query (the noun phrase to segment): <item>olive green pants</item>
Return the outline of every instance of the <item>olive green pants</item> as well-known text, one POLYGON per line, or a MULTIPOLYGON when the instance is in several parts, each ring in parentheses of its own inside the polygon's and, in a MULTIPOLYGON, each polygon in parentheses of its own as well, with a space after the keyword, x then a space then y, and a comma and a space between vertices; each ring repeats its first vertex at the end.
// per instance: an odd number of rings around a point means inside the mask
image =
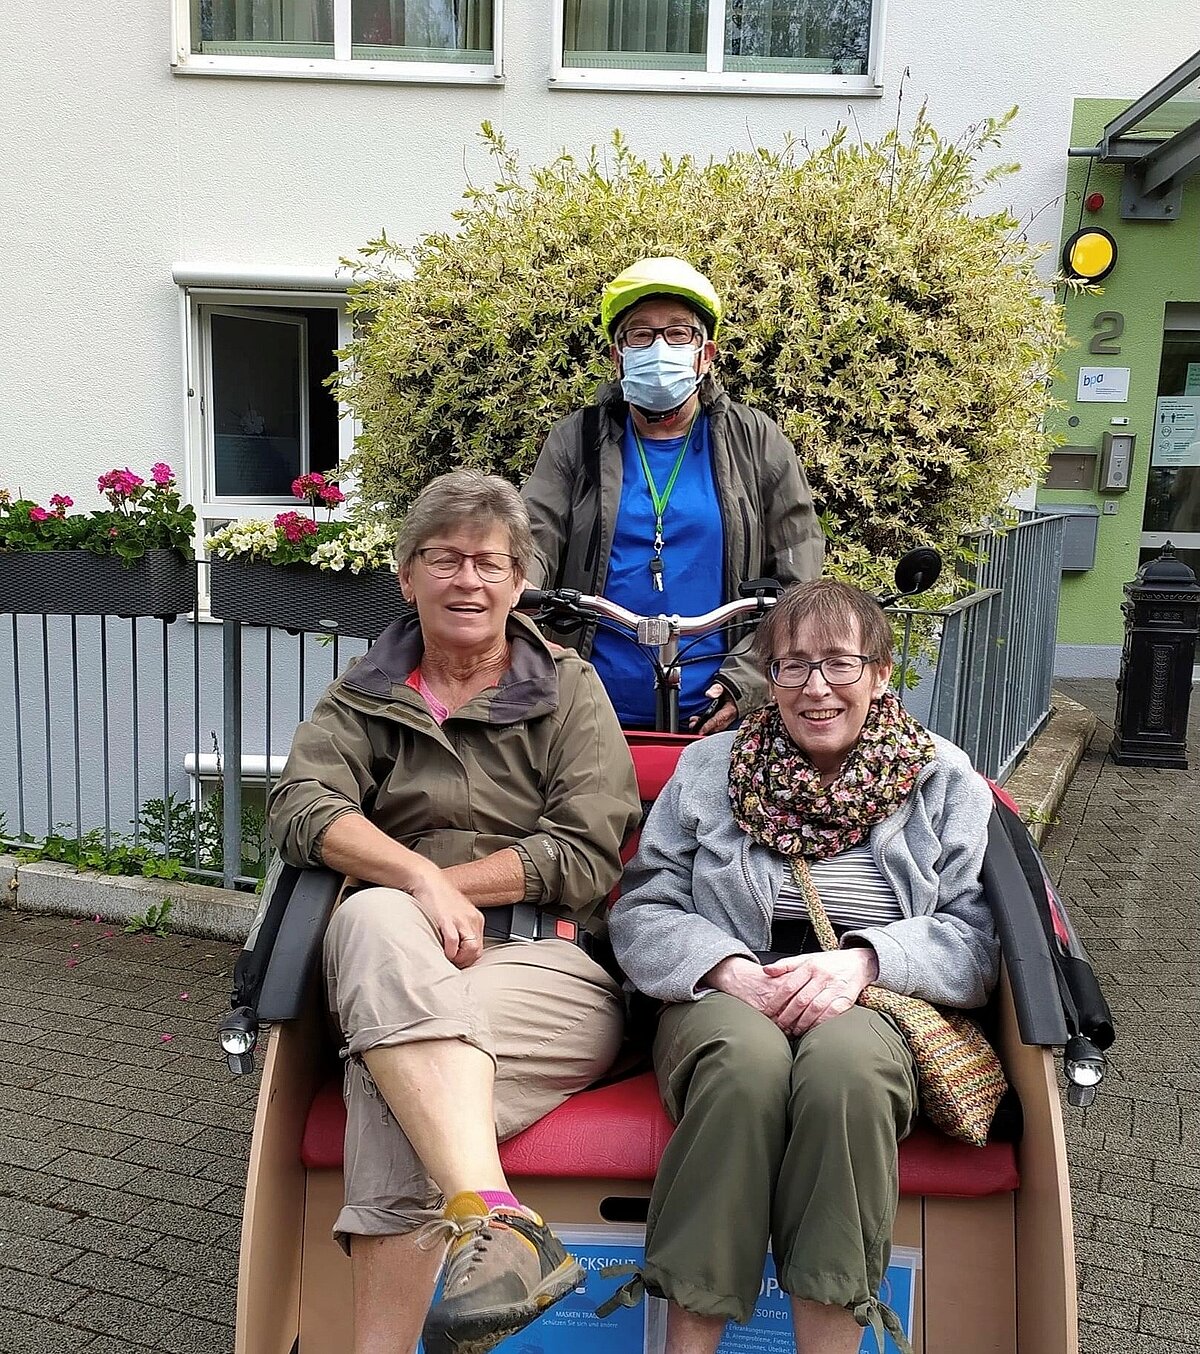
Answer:
POLYGON ((654 1044, 654 1064, 665 1109, 678 1126, 663 1155, 650 1202, 644 1271, 648 1289, 694 1313, 749 1321, 759 1295, 768 1243, 772 1244, 780 1287, 794 1297, 851 1308, 863 1325, 869 1319, 888 1261, 898 1197, 897 1142, 910 1131, 917 1104, 915 1069, 905 1041, 887 1017, 857 1006, 793 1040, 758 1011, 725 993, 712 993, 695 1002, 669 1006, 663 1012, 654 1044))

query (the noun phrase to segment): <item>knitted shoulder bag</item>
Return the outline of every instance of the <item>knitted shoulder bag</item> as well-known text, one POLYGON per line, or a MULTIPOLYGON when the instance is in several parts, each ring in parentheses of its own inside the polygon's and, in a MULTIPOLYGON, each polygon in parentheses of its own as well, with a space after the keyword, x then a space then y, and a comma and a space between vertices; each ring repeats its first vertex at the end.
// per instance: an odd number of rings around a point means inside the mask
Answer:
MULTIPOLYGON (((933 1126, 949 1136, 979 1147, 985 1145, 993 1118, 1008 1086, 999 1058, 975 1022, 963 1011, 937 1008, 923 999, 890 991, 877 986, 867 986, 858 997, 858 1004, 890 1017, 907 1042, 916 1067, 920 1110, 933 1126)), ((837 949, 837 939, 804 859, 792 858, 793 879, 804 897, 814 934, 823 950, 837 949)))

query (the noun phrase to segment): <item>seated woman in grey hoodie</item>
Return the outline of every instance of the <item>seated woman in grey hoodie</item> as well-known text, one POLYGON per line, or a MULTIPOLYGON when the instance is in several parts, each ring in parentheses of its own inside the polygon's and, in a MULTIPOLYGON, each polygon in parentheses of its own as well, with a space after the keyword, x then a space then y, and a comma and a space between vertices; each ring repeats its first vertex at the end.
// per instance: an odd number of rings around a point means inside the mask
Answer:
POLYGON ((984 1005, 998 977, 999 945, 980 879, 991 806, 991 792, 960 749, 920 727, 889 689, 893 631, 871 596, 831 579, 789 588, 761 626, 756 640, 772 700, 738 729, 687 747, 675 774, 651 810, 609 927, 617 958, 638 990, 665 1003, 654 1041, 654 1063, 665 1108, 678 1126, 663 1156, 650 1204, 644 1275, 649 1290, 669 1299, 667 1354, 714 1354, 728 1319, 746 1322, 753 1314, 768 1244, 772 1243, 780 1286, 790 1295, 799 1354, 855 1354, 863 1325, 899 1327, 875 1297, 887 1267, 898 1194, 897 1142, 909 1132, 918 1108, 915 1069, 907 1044, 888 1017, 855 1003, 869 984, 964 1010, 984 1005), (805 895, 814 889, 839 937, 838 948, 824 952, 812 941, 805 895))

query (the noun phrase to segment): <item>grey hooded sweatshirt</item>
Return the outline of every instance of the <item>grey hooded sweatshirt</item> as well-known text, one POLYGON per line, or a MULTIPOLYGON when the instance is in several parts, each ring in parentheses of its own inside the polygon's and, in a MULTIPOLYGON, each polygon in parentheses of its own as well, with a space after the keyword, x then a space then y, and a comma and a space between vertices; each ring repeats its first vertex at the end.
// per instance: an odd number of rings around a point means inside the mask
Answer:
MULTIPOLYGON (((724 958, 769 950, 773 906, 790 867, 785 857, 752 840, 734 821, 728 790, 729 755, 736 735, 730 732, 703 739, 685 749, 676 771, 649 813, 636 855, 625 871, 622 895, 608 917, 611 940, 621 968, 641 992, 667 1002, 687 1002, 703 995, 703 977, 724 958)), ((960 748, 934 735, 937 757, 923 769, 911 794, 896 811, 873 828, 868 841, 877 865, 896 893, 904 918, 886 925, 846 933, 841 943, 868 943, 879 958, 879 986, 950 1007, 970 1009, 984 1005, 998 977, 999 942, 980 878, 992 802, 991 791, 960 748)))

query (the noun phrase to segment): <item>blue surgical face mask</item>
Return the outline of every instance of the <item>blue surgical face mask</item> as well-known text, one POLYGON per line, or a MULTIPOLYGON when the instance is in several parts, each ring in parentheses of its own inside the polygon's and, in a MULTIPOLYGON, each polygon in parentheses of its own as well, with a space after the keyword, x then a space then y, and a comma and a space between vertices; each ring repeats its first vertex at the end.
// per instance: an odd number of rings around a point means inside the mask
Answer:
POLYGON ((672 347, 660 335, 649 348, 627 348, 621 354, 622 367, 621 386, 626 401, 636 407, 663 414, 682 405, 700 384, 696 368, 697 349, 692 346, 672 347))

